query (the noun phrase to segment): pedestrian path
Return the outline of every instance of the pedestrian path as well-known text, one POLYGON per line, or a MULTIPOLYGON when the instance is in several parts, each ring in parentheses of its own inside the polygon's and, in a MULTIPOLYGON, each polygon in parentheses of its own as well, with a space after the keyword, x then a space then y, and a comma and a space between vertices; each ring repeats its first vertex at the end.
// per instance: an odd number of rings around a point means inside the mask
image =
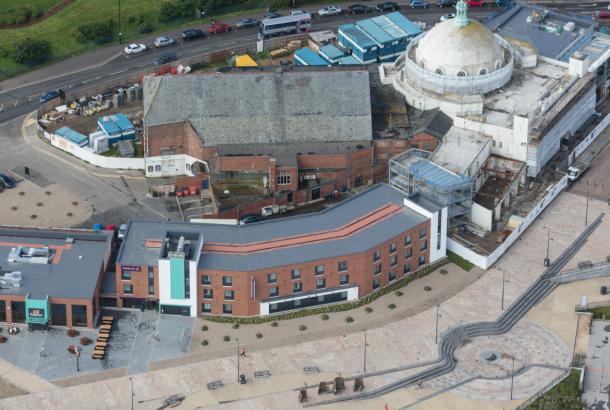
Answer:
POLYGON ((0 359, 0 377, 18 387, 31 393, 36 393, 57 389, 59 387, 29 372, 19 368, 5 360, 0 359))
POLYGON ((148 371, 148 368, 152 353, 158 334, 157 328, 158 324, 158 312, 151 310, 146 310, 139 316, 139 320, 136 326, 136 336, 133 345, 133 349, 128 368, 128 374, 142 373, 148 371))

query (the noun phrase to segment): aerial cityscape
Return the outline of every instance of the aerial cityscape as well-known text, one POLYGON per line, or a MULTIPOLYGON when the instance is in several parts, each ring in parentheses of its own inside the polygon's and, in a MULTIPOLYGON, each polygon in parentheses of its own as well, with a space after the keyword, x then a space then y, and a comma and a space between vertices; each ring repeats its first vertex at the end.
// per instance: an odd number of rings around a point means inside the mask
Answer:
POLYGON ((398 0, 394 2, 306 0, 0 0, 0 409, 429 409, 610 410, 610 32, 610 1, 572 0, 398 0))

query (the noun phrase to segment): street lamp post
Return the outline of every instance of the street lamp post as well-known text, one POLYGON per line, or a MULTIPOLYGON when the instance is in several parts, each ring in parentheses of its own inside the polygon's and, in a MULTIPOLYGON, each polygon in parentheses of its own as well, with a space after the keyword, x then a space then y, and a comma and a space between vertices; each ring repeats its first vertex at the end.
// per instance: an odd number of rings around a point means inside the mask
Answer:
POLYGON ((132 377, 129 377, 130 384, 131 400, 131 409, 133 410, 134 406, 134 399, 133 382, 132 377))
POLYGON ((120 44, 122 44, 122 40, 121 23, 121 0, 118 0, 118 32, 119 40, 120 44))
POLYGON ((440 304, 437 304, 436 307, 436 321, 435 340, 435 344, 438 344, 438 330, 439 316, 439 312, 440 304))
POLYGON ((364 331, 364 345, 363 364, 363 373, 366 373, 366 357, 367 345, 367 341, 366 328, 364 331))
POLYGON ((237 380, 238 384, 240 382, 239 378, 240 372, 240 357, 239 342, 239 338, 236 338, 237 344, 237 380))
POLYGON ((551 227, 547 226, 547 243, 546 256, 544 260, 544 266, 547 267, 550 265, 549 253, 550 241, 550 228, 551 227))
POLYGON ((588 224, 588 209, 590 189, 589 186, 589 181, 588 178, 586 183, 587 185, 587 192, 586 203, 585 222, 585 228, 588 224))
POLYGON ((510 399, 512 402, 513 398, 513 391, 514 381, 515 363, 515 358, 513 354, 512 359, 512 365, 511 382, 510 399))

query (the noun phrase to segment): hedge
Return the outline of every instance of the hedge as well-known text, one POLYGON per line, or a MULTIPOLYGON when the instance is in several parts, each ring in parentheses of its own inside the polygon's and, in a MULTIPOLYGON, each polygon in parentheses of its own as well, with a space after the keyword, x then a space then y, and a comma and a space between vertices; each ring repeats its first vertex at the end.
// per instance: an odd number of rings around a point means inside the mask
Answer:
POLYGON ((201 316, 203 319, 218 323, 258 324, 263 323, 280 320, 287 320, 315 315, 352 310, 372 302, 378 298, 405 286, 414 280, 422 278, 448 262, 448 258, 444 258, 432 264, 424 267, 407 276, 403 277, 396 281, 381 288, 375 292, 355 301, 335 304, 314 308, 294 311, 282 314, 264 316, 248 317, 211 316, 207 315, 201 316))
POLYGON ((466 271, 470 271, 474 266, 475 265, 471 263, 455 253, 451 251, 447 250, 447 256, 450 262, 453 263, 461 268, 466 271))

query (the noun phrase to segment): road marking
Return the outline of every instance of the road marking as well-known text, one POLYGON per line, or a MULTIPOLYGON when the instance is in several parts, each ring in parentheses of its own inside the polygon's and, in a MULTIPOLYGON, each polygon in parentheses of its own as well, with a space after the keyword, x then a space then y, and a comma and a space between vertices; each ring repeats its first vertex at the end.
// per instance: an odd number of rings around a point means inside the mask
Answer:
POLYGON ((122 70, 109 74, 109 76, 113 76, 127 71, 130 69, 127 68, 123 70, 122 70))
POLYGON ((0 112, 3 111, 4 104, 0 104, 0 112))
POLYGON ((15 100, 14 107, 17 107, 18 103, 18 100, 15 100))
POLYGON ((195 53, 203 51, 205 51, 208 49, 206 48, 201 48, 203 49, 199 49, 190 51, 190 53, 195 53))

